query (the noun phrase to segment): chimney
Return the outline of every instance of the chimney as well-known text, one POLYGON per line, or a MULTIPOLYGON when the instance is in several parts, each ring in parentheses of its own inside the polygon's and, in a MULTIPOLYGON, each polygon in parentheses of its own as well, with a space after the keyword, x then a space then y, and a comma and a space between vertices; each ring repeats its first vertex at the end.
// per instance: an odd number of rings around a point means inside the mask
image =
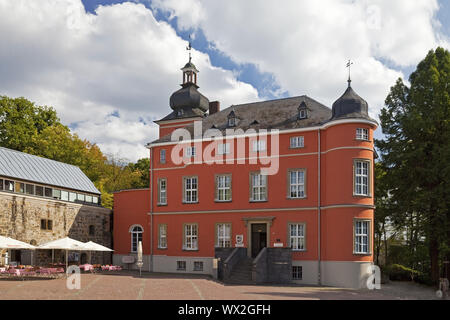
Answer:
POLYGON ((209 103, 209 115, 215 114, 216 113, 220 111, 220 102, 218 101, 214 101, 209 103))

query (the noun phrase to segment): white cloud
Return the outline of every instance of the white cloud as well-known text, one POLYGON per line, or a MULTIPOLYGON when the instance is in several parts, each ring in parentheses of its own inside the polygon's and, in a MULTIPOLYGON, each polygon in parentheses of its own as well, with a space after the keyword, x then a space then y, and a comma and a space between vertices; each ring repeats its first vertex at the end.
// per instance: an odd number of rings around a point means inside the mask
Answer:
MULTIPOLYGON (((38 103, 54 106, 65 124, 78 123, 75 130, 80 136, 98 144, 105 153, 117 153, 132 160, 148 155, 144 145, 157 137, 156 125, 151 122, 170 113, 169 100, 171 93, 178 89, 181 78, 180 68, 187 62, 186 42, 180 38, 169 24, 156 21, 151 11, 141 4, 129 3, 98 7, 95 15, 86 13, 80 0, 0 0, 0 94, 11 96, 24 96, 38 103), (107 116, 117 111, 121 118, 107 116), (138 120, 142 118, 147 126, 138 120)), ((201 92, 212 100, 220 100, 224 107, 233 103, 259 99, 257 92, 251 85, 236 81, 232 72, 211 66, 208 55, 193 50, 193 58, 200 71, 199 82, 201 92)))
POLYGON ((421 0, 417 1, 403 0, 367 0, 361 1, 339 0, 306 1, 290 0, 279 1, 271 0, 230 0, 224 1, 186 0, 181 8, 174 1, 152 0, 153 8, 168 12, 180 22, 180 28, 200 28, 216 48, 238 63, 254 63, 263 72, 273 73, 282 91, 287 90, 290 95, 306 94, 330 106, 345 91, 347 75, 346 61, 351 58, 354 62, 352 70, 353 88, 369 102, 371 116, 377 116, 391 85, 395 83, 396 79, 403 76, 401 68, 415 65, 424 58, 428 51, 438 45, 448 46, 433 27, 437 24, 433 17, 439 7, 436 0, 421 0), (200 14, 196 14, 194 19, 189 19, 190 12, 183 9, 189 4, 200 14))

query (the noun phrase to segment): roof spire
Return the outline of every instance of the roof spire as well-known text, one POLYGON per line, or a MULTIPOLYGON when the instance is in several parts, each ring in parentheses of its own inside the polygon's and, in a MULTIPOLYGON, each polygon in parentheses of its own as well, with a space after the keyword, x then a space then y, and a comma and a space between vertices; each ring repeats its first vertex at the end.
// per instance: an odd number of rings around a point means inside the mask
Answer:
POLYGON ((346 66, 349 70, 348 85, 348 87, 351 87, 351 65, 354 63, 349 59, 347 64, 346 66))
POLYGON ((186 48, 187 51, 189 51, 189 62, 191 62, 191 52, 192 48, 191 43, 191 35, 189 35, 189 44, 186 48))

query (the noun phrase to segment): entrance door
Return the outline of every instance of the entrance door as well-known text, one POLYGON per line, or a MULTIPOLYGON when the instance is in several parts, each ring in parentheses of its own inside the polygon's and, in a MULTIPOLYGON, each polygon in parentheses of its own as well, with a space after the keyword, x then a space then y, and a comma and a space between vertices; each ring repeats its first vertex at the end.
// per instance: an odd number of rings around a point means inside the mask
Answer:
POLYGON ((267 246, 267 225, 265 224, 252 224, 251 226, 252 232, 251 236, 252 240, 251 239, 252 245, 251 251, 252 253, 252 258, 255 258, 262 249, 267 246))

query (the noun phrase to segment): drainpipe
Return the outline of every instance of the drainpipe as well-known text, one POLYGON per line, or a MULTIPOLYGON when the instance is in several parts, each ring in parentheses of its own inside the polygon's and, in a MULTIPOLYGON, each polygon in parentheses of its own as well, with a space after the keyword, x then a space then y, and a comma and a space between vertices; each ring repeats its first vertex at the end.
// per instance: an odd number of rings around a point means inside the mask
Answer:
POLYGON ((150 266, 149 271, 153 273, 153 150, 151 146, 150 149, 150 221, 150 266))
POLYGON ((321 136, 320 129, 318 129, 318 285, 321 285, 321 136))

